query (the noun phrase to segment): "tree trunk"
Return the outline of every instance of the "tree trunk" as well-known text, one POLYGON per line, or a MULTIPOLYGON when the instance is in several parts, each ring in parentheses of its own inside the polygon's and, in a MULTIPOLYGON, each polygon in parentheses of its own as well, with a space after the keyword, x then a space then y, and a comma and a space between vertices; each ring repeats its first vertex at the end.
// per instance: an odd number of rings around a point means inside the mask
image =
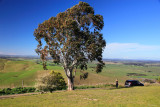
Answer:
POLYGON ((74 83, 72 75, 69 79, 68 77, 68 91, 70 91, 74 90, 74 83))
POLYGON ((68 69, 64 67, 66 75, 68 79, 68 91, 70 91, 74 90, 74 79, 72 74, 72 70, 74 69, 68 69))

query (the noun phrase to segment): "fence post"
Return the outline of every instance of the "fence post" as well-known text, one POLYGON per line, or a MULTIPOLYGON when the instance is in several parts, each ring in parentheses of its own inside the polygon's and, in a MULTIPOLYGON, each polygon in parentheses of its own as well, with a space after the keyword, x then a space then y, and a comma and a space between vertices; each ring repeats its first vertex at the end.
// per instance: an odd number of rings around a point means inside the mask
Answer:
POLYGON ((24 81, 22 79, 22 89, 24 85, 24 81))

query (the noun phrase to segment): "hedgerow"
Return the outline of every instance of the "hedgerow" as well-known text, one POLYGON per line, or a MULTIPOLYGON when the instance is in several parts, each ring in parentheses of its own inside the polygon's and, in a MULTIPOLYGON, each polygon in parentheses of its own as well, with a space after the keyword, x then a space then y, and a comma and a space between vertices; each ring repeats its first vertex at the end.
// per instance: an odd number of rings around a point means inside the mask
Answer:
POLYGON ((35 92, 36 88, 32 87, 18 87, 16 88, 12 88, 14 89, 8 88, 0 89, 0 95, 4 95, 15 94, 20 94, 24 93, 35 92))

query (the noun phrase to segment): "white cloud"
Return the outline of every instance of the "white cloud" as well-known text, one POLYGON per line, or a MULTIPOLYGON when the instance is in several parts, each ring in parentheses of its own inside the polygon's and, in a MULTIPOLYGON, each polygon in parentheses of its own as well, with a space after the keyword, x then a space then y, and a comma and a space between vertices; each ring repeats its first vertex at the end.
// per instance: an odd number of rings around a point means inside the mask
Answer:
POLYGON ((140 58, 145 59, 143 58, 152 59, 159 58, 160 60, 160 46, 148 45, 144 45, 136 43, 111 43, 107 44, 107 45, 104 51, 103 56, 105 58, 119 58, 136 59, 140 58))

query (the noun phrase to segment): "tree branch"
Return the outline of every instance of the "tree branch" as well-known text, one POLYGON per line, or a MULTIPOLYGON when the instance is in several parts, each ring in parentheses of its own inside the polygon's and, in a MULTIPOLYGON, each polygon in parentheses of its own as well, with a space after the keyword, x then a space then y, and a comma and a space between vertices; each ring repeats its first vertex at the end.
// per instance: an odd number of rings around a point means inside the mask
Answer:
POLYGON ((77 60, 74 60, 71 66, 71 67, 75 67, 74 66, 77 62, 77 60))
POLYGON ((79 28, 81 27, 81 25, 76 18, 75 19, 77 23, 79 28))

